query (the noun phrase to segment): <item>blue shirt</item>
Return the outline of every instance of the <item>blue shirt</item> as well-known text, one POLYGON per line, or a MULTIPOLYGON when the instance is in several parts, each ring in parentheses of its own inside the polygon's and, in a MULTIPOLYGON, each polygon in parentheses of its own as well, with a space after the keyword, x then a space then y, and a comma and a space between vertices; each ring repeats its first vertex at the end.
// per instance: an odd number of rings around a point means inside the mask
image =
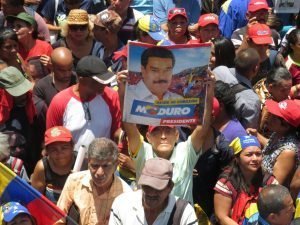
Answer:
POLYGON ((131 8, 132 8, 143 13, 143 14, 148 15, 148 14, 151 15, 153 14, 153 0, 131 0, 131 6, 130 4, 131 8))
POLYGON ((227 38, 231 38, 232 33, 237 29, 246 26, 247 24, 246 14, 250 0, 228 0, 222 5, 219 20, 219 27, 223 35, 227 38))
POLYGON ((153 13, 155 17, 157 17, 161 24, 166 23, 167 19, 168 11, 173 8, 177 7, 178 8, 185 8, 189 21, 189 23, 197 23, 200 16, 201 8, 201 0, 156 0, 154 1, 153 2, 153 13))

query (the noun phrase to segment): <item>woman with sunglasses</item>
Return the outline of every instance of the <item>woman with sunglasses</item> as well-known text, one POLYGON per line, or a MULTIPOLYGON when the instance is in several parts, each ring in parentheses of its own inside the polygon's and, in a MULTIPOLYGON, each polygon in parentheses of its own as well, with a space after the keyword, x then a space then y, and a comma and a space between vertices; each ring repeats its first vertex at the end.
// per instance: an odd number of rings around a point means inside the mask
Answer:
POLYGON ((101 43, 94 40, 93 35, 92 28, 93 28, 92 24, 89 19, 87 11, 80 9, 72 9, 68 15, 67 22, 63 24, 61 32, 61 36, 63 37, 53 44, 53 48, 61 47, 65 47, 71 50, 73 57, 74 68, 80 59, 85 56, 89 55, 93 55, 98 57, 102 59, 104 54, 104 47, 101 43))
POLYGON ((234 139, 230 145, 234 152, 234 158, 230 165, 227 167, 221 175, 214 189, 215 191, 214 200, 215 216, 220 225, 233 225, 242 224, 246 214, 249 210, 251 205, 256 203, 259 192, 263 186, 273 183, 277 183, 276 179, 270 174, 264 173, 262 169, 262 152, 257 138, 253 136, 242 136, 234 139))
POLYGON ((191 37, 188 30, 188 18, 186 12, 184 8, 174 8, 169 10, 168 17, 167 25, 168 29, 168 32, 165 38, 165 39, 158 43, 158 45, 168 45, 183 44, 187 44, 191 39, 191 37))

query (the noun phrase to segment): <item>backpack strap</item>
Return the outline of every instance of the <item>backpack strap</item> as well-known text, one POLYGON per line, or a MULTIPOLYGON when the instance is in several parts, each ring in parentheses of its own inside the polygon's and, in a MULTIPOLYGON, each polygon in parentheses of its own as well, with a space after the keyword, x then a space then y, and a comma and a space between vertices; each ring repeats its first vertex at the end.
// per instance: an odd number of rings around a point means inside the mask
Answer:
POLYGON ((248 88, 242 84, 240 83, 237 84, 233 85, 231 88, 234 94, 236 94, 245 90, 250 89, 248 88))
POLYGON ((23 163, 24 162, 20 159, 15 157, 14 156, 11 164, 11 168, 14 172, 15 173, 18 175, 20 175, 22 169, 23 163))
POLYGON ((278 51, 272 50, 270 50, 270 51, 269 59, 270 63, 271 66, 272 68, 275 63, 277 55, 278 55, 278 51))
POLYGON ((188 203, 189 202, 180 198, 178 198, 174 206, 172 211, 168 222, 167 225, 179 225, 180 223, 181 218, 186 207, 188 203))

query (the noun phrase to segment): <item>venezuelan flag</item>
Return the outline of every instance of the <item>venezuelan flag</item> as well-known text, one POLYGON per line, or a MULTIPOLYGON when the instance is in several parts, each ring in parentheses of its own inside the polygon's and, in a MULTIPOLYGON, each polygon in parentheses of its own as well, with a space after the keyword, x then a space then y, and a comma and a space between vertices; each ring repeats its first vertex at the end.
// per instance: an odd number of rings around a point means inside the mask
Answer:
POLYGON ((7 202, 14 201, 19 202, 26 207, 29 211, 36 219, 38 225, 52 225, 56 223, 60 219, 67 217, 66 213, 61 210, 49 200, 36 190, 20 178, 14 173, 9 169, 1 163, 0 164, 0 203, 3 204, 7 202))

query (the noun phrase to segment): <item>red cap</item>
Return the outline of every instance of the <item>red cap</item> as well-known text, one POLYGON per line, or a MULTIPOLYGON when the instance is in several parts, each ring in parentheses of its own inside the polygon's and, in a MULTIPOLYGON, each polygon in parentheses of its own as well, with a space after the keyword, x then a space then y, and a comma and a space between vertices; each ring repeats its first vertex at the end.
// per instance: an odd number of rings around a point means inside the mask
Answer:
POLYGON ((217 15, 216 14, 208 13, 210 14, 205 14, 201 15, 198 21, 199 28, 200 27, 204 27, 210 24, 214 24, 218 26, 219 24, 219 20, 217 15))
POLYGON ((214 97, 213 100, 213 107, 212 114, 215 118, 216 117, 219 115, 220 111, 220 105, 218 99, 214 97))
POLYGON ((187 20, 188 18, 186 12, 184 8, 173 8, 169 10, 168 15, 168 20, 172 20, 175 16, 180 15, 186 18, 187 20))
POLYGON ((72 139, 72 135, 70 131, 64 127, 60 126, 56 126, 56 127, 49 128, 45 133, 45 146, 46 146, 52 143, 57 142, 70 142, 72 139))
MULTIPOLYGON (((163 127, 161 126, 149 126, 148 129, 149 134, 150 133, 155 129, 158 127, 163 127)), ((166 127, 175 128, 175 126, 167 125, 163 126, 166 127)))
POLYGON ((269 8, 268 3, 264 0, 251 0, 249 4, 248 5, 248 12, 255 12, 259 10, 264 9, 268 10, 269 8))
POLYGON ((251 38, 255 44, 271 44, 273 41, 271 34, 271 30, 270 29, 267 25, 258 23, 256 23, 248 28, 248 34, 249 38, 251 38))
POLYGON ((300 125, 300 101, 294 100, 286 100, 279 102, 277 102, 273 100, 267 100, 265 103, 266 106, 269 113, 270 112, 272 114, 284 119, 287 122, 292 126, 295 127, 299 127, 300 125))

